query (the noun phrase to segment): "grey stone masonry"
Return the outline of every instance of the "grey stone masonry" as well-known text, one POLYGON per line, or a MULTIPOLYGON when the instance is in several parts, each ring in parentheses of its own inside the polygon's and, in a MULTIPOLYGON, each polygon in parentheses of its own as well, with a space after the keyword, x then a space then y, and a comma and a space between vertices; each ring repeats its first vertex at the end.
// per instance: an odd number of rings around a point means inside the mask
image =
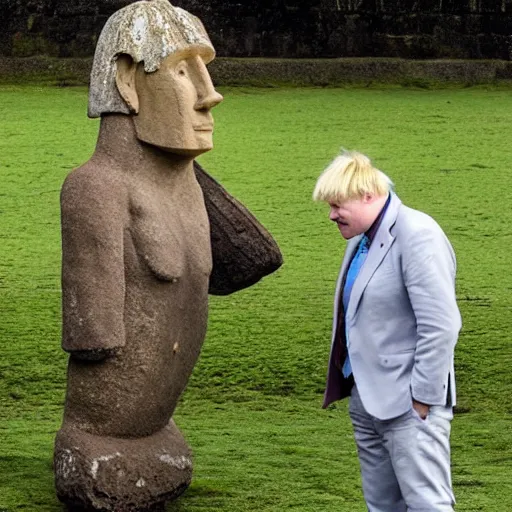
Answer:
MULTIPOLYGON (((262 0, 258 2, 181 0, 173 3, 199 17, 205 25, 219 56, 242 57, 363 57, 444 58, 488 58, 510 60, 512 53, 512 0, 262 0)), ((0 0, 0 55, 21 57, 37 55, 47 55, 59 57, 92 57, 98 36, 107 19, 114 11, 132 2, 127 0, 0 0)))

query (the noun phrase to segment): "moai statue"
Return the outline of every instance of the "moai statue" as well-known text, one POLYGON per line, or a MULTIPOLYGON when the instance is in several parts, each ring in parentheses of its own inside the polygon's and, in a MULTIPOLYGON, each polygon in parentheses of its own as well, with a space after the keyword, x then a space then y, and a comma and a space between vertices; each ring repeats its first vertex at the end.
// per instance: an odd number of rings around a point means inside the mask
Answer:
POLYGON ((89 161, 68 175, 61 192, 62 228, 63 349, 69 353, 68 382, 63 424, 56 438, 54 460, 57 494, 70 510, 133 512, 164 510, 165 502, 178 496, 190 485, 192 466, 190 450, 171 417, 199 355, 207 325, 208 293, 227 294, 251 285, 280 266, 283 260, 275 241, 253 216, 195 163, 193 158, 212 148, 212 108, 223 99, 214 89, 206 66, 215 52, 200 20, 165 0, 138 1, 120 10, 109 19, 99 39, 91 76, 89 116, 102 118, 96 150, 89 161))

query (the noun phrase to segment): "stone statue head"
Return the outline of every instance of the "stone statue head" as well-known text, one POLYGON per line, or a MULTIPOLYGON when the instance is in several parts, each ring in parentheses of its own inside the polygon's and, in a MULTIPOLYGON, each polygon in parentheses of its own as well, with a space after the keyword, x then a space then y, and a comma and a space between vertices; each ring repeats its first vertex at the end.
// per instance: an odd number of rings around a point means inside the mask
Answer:
POLYGON ((215 57, 215 51, 200 20, 183 9, 172 6, 167 0, 143 0, 124 7, 110 17, 99 37, 92 68, 89 98, 88 117, 97 117, 110 113, 134 114, 134 122, 138 139, 169 151, 195 156, 212 148, 213 120, 209 110, 223 99, 215 90, 205 65, 215 57))

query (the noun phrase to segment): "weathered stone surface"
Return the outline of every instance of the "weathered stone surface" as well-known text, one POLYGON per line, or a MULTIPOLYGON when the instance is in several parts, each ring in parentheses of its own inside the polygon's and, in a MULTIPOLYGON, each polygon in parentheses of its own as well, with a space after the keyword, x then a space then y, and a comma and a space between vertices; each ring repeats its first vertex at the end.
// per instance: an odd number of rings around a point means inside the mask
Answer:
POLYGON ((66 502, 70 511, 87 510, 130 512, 146 512, 158 510, 167 501, 177 498, 190 484, 192 476, 192 465, 191 454, 180 432, 171 420, 168 426, 153 435, 138 439, 125 439, 92 435, 67 425, 59 431, 56 441, 54 463, 56 478, 56 489, 58 497, 66 502))
POLYGON ((210 176, 195 161, 194 165, 196 176, 205 197, 205 204, 210 223, 213 264, 209 285, 209 294, 225 295, 253 285, 266 275, 272 273, 282 265, 282 256, 275 241, 268 232, 242 204, 232 196, 210 176))
POLYGON ((150 74, 158 69, 161 61, 169 55, 183 51, 192 45, 202 48, 207 56, 206 63, 210 62, 215 56, 215 52, 200 20, 182 9, 173 7, 167 0, 154 0, 150 2, 136 2, 118 11, 109 18, 98 41, 92 70, 89 100, 89 117, 99 117, 101 113, 97 105, 104 105, 112 112, 131 113, 114 86, 116 69, 116 59, 119 54, 126 54, 131 56, 135 63, 143 62, 145 71, 150 74), (169 27, 176 27, 171 31, 169 27))
MULTIPOLYGON (((128 20, 124 23, 107 23, 107 35, 95 59, 112 53, 105 41, 118 45, 113 78, 104 85, 116 90, 123 108, 109 101, 111 90, 96 98, 97 88, 91 87, 95 111, 102 117, 96 150, 90 160, 67 176, 61 192, 62 234, 63 349, 70 353, 64 419, 55 444, 55 477, 58 497, 73 511, 144 512, 163 510, 165 501, 177 497, 190 483, 192 467, 190 452, 171 417, 198 358, 207 328, 208 292, 229 293, 252 284, 281 265, 281 254, 269 234, 244 207, 197 167, 199 183, 194 168, 194 158, 212 148, 213 121, 210 110, 223 99, 215 90, 205 64, 214 56, 212 46, 204 42, 202 25, 178 10, 169 16, 170 4, 164 0, 153 0, 128 7, 115 18, 128 20), (125 37, 143 26, 138 20, 145 20, 140 40, 125 37)), ((94 79, 102 81, 100 71, 94 79)))
MULTIPOLYGON (((173 457, 182 455, 181 447, 173 444, 178 438, 164 433, 201 350, 207 323, 207 298, 211 260, 208 221, 201 190, 195 179, 192 168, 177 168, 171 158, 152 147, 142 147, 136 137, 131 116, 119 114, 104 117, 96 152, 92 159, 68 176, 62 191, 63 285, 63 348, 70 353, 65 411, 62 429, 57 437, 56 457, 67 451, 77 456, 77 479, 68 485, 66 472, 56 471, 56 486, 61 500, 74 506, 79 498, 84 509, 114 511, 133 505, 133 510, 144 509, 148 503, 154 505, 183 485, 183 473, 168 473, 158 476, 158 465, 146 466, 154 450, 145 457, 123 459, 130 467, 124 471, 131 479, 120 479, 115 485, 121 494, 112 494, 112 503, 119 503, 121 508, 96 507, 97 495, 91 495, 92 479, 88 478, 91 458, 110 457, 117 443, 129 438, 143 450, 149 436, 158 439, 155 449, 165 450, 173 457), (162 483, 154 494, 141 495, 138 488, 129 493, 133 474, 162 483), (109 439, 108 444, 101 444, 89 455, 89 444, 99 437, 109 439), (168 180, 154 179, 169 173, 168 180)), ((110 482, 94 483, 93 489, 110 488, 110 482)))

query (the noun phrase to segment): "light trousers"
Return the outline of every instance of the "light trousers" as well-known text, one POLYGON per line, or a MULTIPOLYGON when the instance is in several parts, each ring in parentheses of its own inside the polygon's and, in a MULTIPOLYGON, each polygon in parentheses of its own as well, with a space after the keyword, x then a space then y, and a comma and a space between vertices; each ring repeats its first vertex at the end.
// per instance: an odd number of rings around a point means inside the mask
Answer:
POLYGON ((452 489, 450 463, 450 446, 449 442, 451 421, 453 417, 452 407, 432 406, 427 417, 424 421, 411 406, 411 410, 399 417, 388 420, 380 420, 368 414, 364 408, 355 384, 350 397, 349 413, 353 424, 361 471, 364 496, 369 512, 452 512, 455 501, 452 489))

